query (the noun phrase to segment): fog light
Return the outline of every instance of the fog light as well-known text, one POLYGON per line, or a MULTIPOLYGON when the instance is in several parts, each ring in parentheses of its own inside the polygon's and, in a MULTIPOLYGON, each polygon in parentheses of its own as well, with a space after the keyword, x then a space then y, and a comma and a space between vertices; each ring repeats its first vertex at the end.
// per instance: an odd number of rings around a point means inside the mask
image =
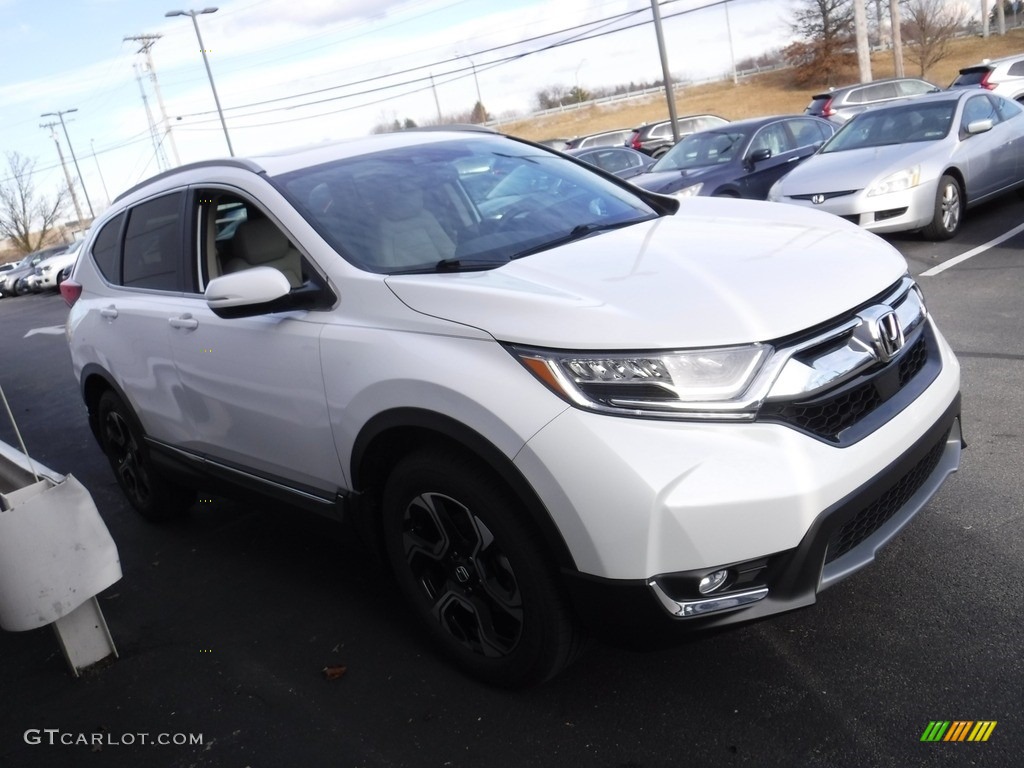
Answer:
POLYGON ((724 584, 728 576, 728 570, 723 569, 709 574, 702 578, 698 586, 698 591, 702 594, 708 594, 716 590, 724 584))

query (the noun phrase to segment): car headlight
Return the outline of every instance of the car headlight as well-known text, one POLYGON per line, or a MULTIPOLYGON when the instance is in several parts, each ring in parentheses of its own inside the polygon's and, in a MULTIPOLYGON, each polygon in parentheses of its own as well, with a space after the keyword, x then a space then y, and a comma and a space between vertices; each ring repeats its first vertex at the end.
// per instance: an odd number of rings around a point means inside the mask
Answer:
POLYGON ((891 174, 877 182, 867 191, 867 197, 875 196, 902 191, 915 187, 920 183, 920 165, 916 166, 891 174))
POLYGON ((577 407, 618 414, 658 416, 666 418, 753 418, 758 402, 743 398, 773 348, 759 343, 745 346, 662 352, 615 352, 609 353, 554 351, 512 346, 510 350, 530 372, 553 391, 577 407))
POLYGON ((678 198, 685 198, 699 195, 700 192, 703 186, 703 182, 700 182, 676 191, 672 195, 678 198))

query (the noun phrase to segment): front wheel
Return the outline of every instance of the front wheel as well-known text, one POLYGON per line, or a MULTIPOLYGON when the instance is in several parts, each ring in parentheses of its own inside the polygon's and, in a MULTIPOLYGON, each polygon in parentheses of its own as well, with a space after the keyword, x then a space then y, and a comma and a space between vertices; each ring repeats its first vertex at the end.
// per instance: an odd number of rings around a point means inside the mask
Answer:
POLYGON ((512 688, 525 687, 552 678, 578 654, 583 636, 569 610, 540 537, 525 518, 520 501, 473 460, 455 452, 433 450, 411 454, 398 464, 388 480, 383 499, 383 535, 388 558, 399 586, 419 619, 442 651, 465 672, 487 683, 512 688))
POLYGON ((929 225, 924 228, 923 233, 929 240, 946 240, 952 238, 959 230, 962 220, 964 209, 964 201, 961 187, 955 178, 945 174, 940 179, 936 193, 933 217, 929 225))
POLYGON ((134 508, 144 517, 152 521, 162 521, 185 514, 195 500, 194 490, 172 484, 153 467, 141 430, 137 427, 133 414, 117 394, 109 390, 101 396, 98 405, 98 418, 101 446, 108 459, 118 484, 134 508))

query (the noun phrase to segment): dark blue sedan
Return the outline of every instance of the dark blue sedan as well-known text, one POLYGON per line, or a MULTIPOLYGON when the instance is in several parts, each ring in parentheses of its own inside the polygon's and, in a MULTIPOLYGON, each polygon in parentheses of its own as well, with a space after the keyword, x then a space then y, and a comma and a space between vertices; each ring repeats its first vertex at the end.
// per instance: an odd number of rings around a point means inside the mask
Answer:
POLYGON ((826 120, 802 115, 783 115, 737 121, 689 135, 676 144, 647 171, 631 179, 631 183, 651 191, 683 197, 697 195, 765 199, 772 185, 800 162, 813 154, 836 131, 836 126, 826 120))

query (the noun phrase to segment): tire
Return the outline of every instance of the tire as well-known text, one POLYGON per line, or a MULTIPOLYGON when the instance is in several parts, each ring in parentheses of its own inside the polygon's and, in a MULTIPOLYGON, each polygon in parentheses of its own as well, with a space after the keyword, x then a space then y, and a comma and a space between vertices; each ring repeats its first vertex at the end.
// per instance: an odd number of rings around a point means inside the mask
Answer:
POLYGON ((163 521, 184 515, 195 501, 195 491, 173 484, 163 477, 152 465, 142 432, 130 410, 116 393, 108 390, 100 398, 98 405, 98 421, 101 446, 108 459, 118 484, 134 508, 146 519, 154 522, 163 521))
POLYGON ((928 240, 947 240, 955 236, 959 230, 962 222, 964 211, 964 202, 962 190, 956 179, 949 175, 943 175, 939 182, 935 198, 933 218, 930 224, 921 231, 928 240))
POLYGON ((440 650, 466 673, 489 684, 510 688, 524 688, 550 679, 571 662, 581 650, 584 637, 568 607, 540 537, 526 521, 521 503, 472 458, 448 450, 425 450, 403 458, 391 473, 383 494, 382 525, 386 554, 400 589, 440 650))

